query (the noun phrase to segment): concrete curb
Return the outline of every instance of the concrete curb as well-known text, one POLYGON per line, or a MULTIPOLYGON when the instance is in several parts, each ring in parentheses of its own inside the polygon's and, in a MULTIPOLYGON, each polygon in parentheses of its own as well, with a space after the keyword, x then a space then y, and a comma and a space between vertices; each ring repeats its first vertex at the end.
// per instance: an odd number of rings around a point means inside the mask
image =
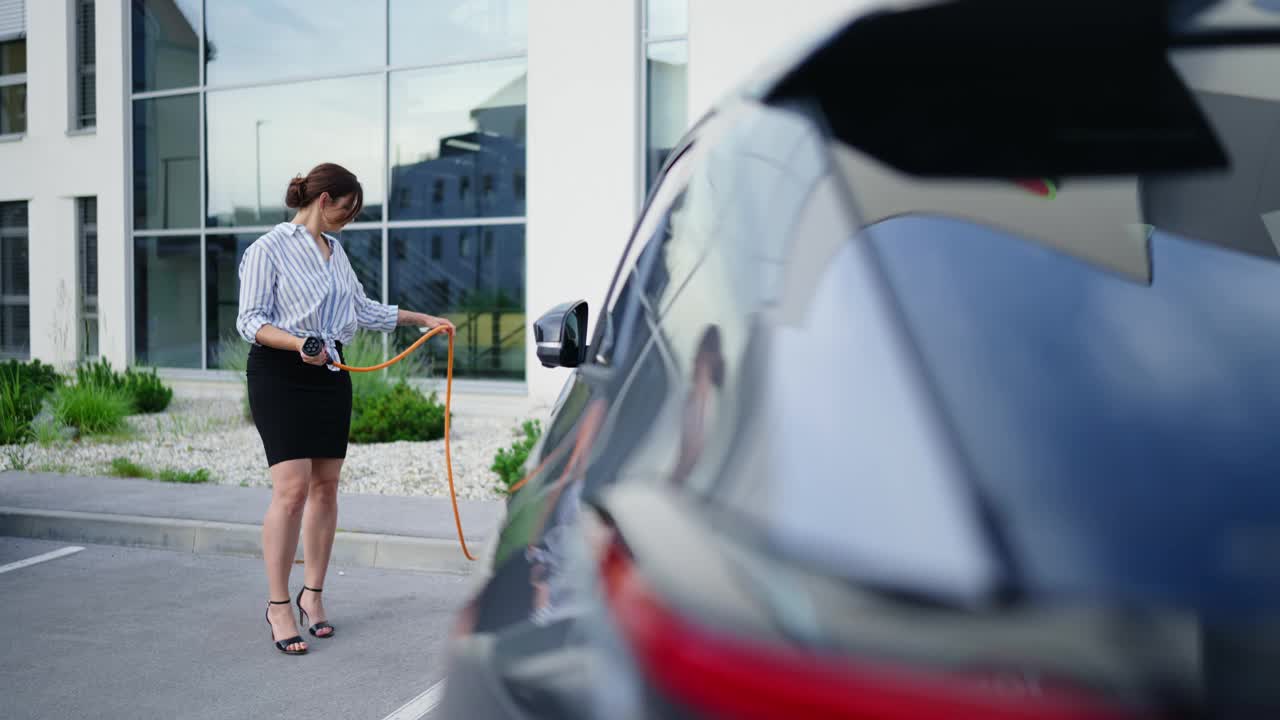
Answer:
MULTIPOLYGON (((261 557, 261 526, 247 524, 110 514, 0 507, 0 535, 67 542, 140 547, 195 553, 261 557)), ((456 541, 369 533, 339 531, 336 536, 330 563, 335 566, 360 567, 469 574, 476 565, 466 559, 456 541)), ((299 542, 298 559, 302 559, 302 548, 299 542)), ((488 550, 482 546, 477 551, 488 550)))

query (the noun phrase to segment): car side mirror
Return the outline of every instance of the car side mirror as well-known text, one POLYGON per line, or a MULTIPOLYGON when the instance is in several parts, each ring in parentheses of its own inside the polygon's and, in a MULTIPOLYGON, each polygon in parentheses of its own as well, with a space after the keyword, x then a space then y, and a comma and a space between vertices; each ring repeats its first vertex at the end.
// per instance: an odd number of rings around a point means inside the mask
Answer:
POLYGON ((533 325, 533 329, 538 359, 544 367, 576 367, 582 364, 588 355, 586 343, 588 320, 588 305, 585 299, 558 305, 540 317, 533 325))

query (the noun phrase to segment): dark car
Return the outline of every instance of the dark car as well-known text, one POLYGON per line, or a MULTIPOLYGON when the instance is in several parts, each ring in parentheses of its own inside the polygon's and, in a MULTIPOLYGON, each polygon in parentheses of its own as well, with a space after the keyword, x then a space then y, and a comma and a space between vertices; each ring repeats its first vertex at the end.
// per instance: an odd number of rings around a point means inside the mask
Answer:
POLYGON ((534 327, 543 364, 576 368, 555 406, 529 482, 512 495, 488 580, 460 615, 452 641, 445 710, 456 718, 1272 718, 1280 717, 1280 39, 1277 3, 958 1, 862 16, 816 42, 716 107, 675 149, 649 197, 602 309, 571 301, 547 314, 534 327))

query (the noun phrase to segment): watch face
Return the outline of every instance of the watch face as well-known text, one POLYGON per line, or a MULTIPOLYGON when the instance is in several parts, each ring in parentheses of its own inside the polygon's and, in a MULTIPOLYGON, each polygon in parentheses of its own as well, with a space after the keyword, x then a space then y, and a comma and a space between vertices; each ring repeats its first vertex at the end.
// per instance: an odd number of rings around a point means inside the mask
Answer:
POLYGON ((315 337, 310 337, 304 342, 303 351, 305 355, 312 356, 318 355, 322 347, 321 341, 315 337))

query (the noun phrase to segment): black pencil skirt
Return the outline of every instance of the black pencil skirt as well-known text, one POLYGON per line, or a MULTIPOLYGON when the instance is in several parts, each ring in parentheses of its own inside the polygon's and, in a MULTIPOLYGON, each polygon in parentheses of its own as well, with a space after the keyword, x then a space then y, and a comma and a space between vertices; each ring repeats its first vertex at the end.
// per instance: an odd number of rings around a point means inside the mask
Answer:
POLYGON ((253 420, 263 442, 269 467, 290 459, 317 458, 345 458, 352 412, 352 388, 350 376, 346 371, 333 371, 324 366, 309 365, 302 360, 298 352, 281 350, 255 344, 251 346, 247 366, 248 394, 253 420))

